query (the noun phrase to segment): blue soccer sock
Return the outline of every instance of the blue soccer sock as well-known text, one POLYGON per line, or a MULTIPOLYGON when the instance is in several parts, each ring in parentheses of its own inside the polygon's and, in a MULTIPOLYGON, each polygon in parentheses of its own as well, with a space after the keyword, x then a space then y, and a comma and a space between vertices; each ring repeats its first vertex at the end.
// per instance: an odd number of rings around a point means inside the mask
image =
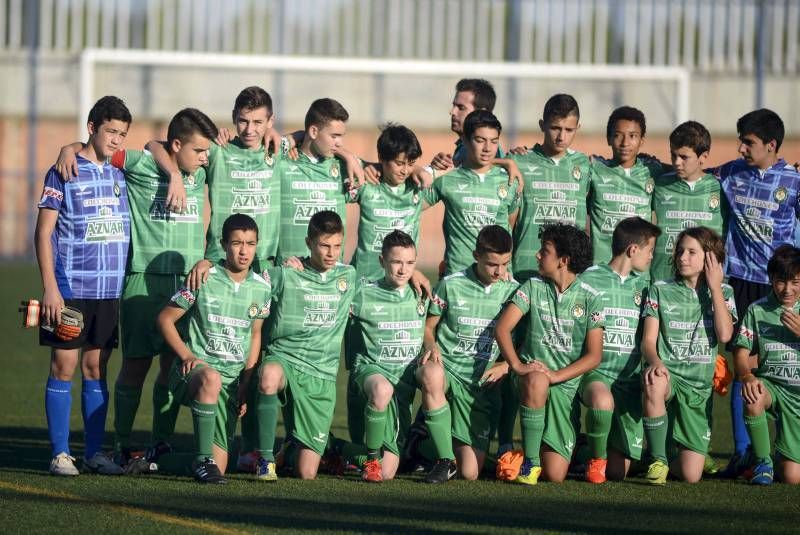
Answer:
POLYGON ((69 430, 71 406, 71 381, 62 381, 52 378, 48 378, 45 395, 45 409, 48 425, 48 431, 53 457, 63 452, 69 454, 69 430))
POLYGON ((90 459, 101 450, 104 437, 105 427, 109 401, 109 396, 106 380, 92 380, 84 379, 82 385, 82 411, 85 433, 85 458, 90 459))
POLYGON ((735 379, 732 384, 731 395, 731 415, 735 454, 743 456, 750 445, 750 440, 745 423, 744 412, 744 403, 742 395, 742 383, 735 379))

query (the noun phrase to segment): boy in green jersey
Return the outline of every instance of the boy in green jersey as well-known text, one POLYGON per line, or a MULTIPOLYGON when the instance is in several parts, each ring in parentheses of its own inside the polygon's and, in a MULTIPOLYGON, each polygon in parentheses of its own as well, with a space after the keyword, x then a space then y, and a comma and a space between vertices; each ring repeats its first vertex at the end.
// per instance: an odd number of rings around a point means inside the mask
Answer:
POLYGON ((261 347, 261 331, 263 320, 269 315, 271 289, 268 282, 250 269, 256 255, 258 238, 258 227, 252 218, 243 214, 235 214, 228 217, 223 224, 220 244, 227 257, 209 270, 207 282, 195 292, 182 287, 158 316, 158 326, 166 342, 178 357, 170 373, 170 391, 176 402, 190 406, 194 427, 195 458, 193 467, 195 479, 202 483, 220 484, 227 482, 223 475, 227 467, 229 442, 232 438, 238 416, 247 411, 246 398, 249 382, 256 365, 261 347), (185 343, 175 325, 186 315, 188 336, 185 343))
POLYGON ((587 207, 586 202, 590 181, 590 162, 587 156, 570 148, 580 127, 580 114, 578 104, 571 95, 556 94, 546 102, 539 126, 543 133, 543 142, 519 154, 513 151, 512 159, 516 161, 525 182, 521 196, 520 211, 514 231, 514 252, 513 263, 515 276, 520 280, 526 280, 537 273, 536 253, 540 249, 539 232, 542 225, 557 222, 569 223, 585 230, 587 223, 587 207))
POLYGON ((279 407, 283 404, 286 434, 299 444, 298 459, 293 464, 297 476, 303 479, 315 479, 327 441, 333 417, 336 394, 336 383, 342 341, 350 307, 355 291, 356 276, 354 267, 339 263, 344 236, 342 220, 335 212, 324 210, 314 214, 309 221, 306 242, 310 255, 302 260, 302 269, 279 266, 268 271, 272 286, 272 310, 265 356, 259 370, 259 393, 257 405, 259 430, 259 459, 256 473, 260 480, 276 480, 274 446, 279 407))
POLYGON ((400 453, 411 418, 411 407, 416 389, 414 374, 416 361, 422 347, 427 301, 420 300, 408 283, 416 265, 416 248, 411 236, 399 230, 394 230, 383 238, 379 261, 386 274, 381 279, 363 283, 356 292, 351 307, 348 351, 354 362, 352 374, 357 393, 364 399, 362 415, 368 457, 361 476, 365 482, 378 482, 393 478, 399 465, 400 453))
POLYGON ((494 339, 495 322, 504 305, 517 287, 516 281, 507 279, 512 250, 511 234, 499 225, 488 225, 478 233, 473 254, 474 263, 465 269, 445 277, 434 291, 425 327, 424 352, 419 362, 417 377, 422 393, 422 406, 426 424, 438 458, 425 480, 429 483, 443 483, 454 477, 457 471, 464 479, 475 480, 482 469, 499 400, 499 388, 494 387, 507 375, 508 367, 504 362, 493 365, 499 354, 494 339))
POLYGON ((714 176, 704 172, 711 145, 711 138, 707 129, 700 122, 688 121, 678 126, 670 135, 670 151, 674 172, 656 178, 652 201, 652 209, 655 215, 656 222, 663 231, 657 242, 650 273, 652 281, 667 279, 672 277, 672 267, 670 263, 677 236, 682 230, 695 226, 706 226, 722 236, 723 222, 719 182, 714 176))
MULTIPOLYGON (((210 145, 218 132, 213 122, 197 109, 187 108, 177 113, 169 123, 167 141, 170 159, 181 171, 181 175, 172 177, 160 170, 149 151, 124 150, 114 154, 111 163, 125 172, 131 215, 131 245, 120 310, 123 360, 114 391, 116 461, 124 467, 130 459, 130 436, 142 393, 142 388, 154 356, 160 354, 160 366, 153 392, 154 413, 153 422, 153 440, 159 447, 147 455, 155 459, 159 451, 170 449, 165 441, 173 432, 177 411, 173 406, 168 387, 169 374, 175 356, 164 341, 153 319, 180 287, 185 276, 194 264, 203 257, 203 209, 205 198, 205 166, 210 145), (176 190, 185 191, 185 197, 174 195, 176 190)), ((63 148, 58 161, 70 168, 69 160, 83 144, 78 143, 63 148)))
POLYGON ((661 163, 654 159, 639 156, 646 132, 646 123, 644 114, 638 109, 627 106, 614 109, 607 122, 607 141, 612 150, 613 159, 608 160, 598 156, 593 156, 591 170, 592 176, 589 194, 588 209, 595 264, 606 263, 611 259, 611 238, 616 224, 622 219, 635 215, 651 221, 651 199, 655 184, 655 178, 663 172, 661 163))
POLYGON ((767 485, 772 483, 774 472, 766 412, 779 423, 775 443, 779 480, 791 484, 800 484, 800 315, 800 249, 787 245, 779 246, 766 266, 773 292, 749 306, 739 329, 734 354, 736 373, 741 382, 745 404, 745 422, 752 444, 755 465, 750 484, 767 485))
POLYGON ((468 115, 464 121, 463 134, 466 152, 463 164, 452 171, 434 181, 433 186, 425 193, 425 200, 430 206, 442 200, 445 207, 443 227, 445 239, 445 274, 456 273, 470 266, 473 258, 472 251, 478 233, 484 226, 496 224, 510 232, 515 222, 518 210, 518 191, 508 185, 508 172, 494 162, 502 126, 495 116, 484 110, 476 110, 468 115))
POLYGON ((661 234, 661 229, 638 216, 619 221, 612 237, 612 260, 607 264, 601 264, 590 267, 579 276, 579 280, 603 292, 600 298, 606 325, 603 336, 603 356, 598 368, 583 375, 579 390, 582 402, 587 407, 586 428, 591 458, 587 464, 585 477, 587 481, 598 484, 606 481, 606 477, 618 481, 625 478, 632 460, 640 460, 643 437, 640 375, 641 365, 639 320, 648 283, 640 273, 646 272, 649 267, 657 237, 661 234))
POLYGON ((516 482, 534 486, 542 473, 548 481, 560 482, 565 479, 575 441, 580 408, 576 398, 581 375, 599 366, 603 351, 603 304, 600 298, 602 292, 576 277, 591 265, 591 242, 585 232, 571 225, 556 223, 543 226, 540 235, 541 247, 537 256, 540 276, 533 277, 519 287, 498 321, 495 334, 501 353, 513 372, 520 392, 520 416, 523 439, 524 459, 516 482), (519 354, 512 338, 512 331, 521 320, 525 337, 519 354))
POLYGON ((641 350, 646 366, 642 374, 643 394, 643 423, 645 436, 653 459, 646 476, 651 485, 664 485, 670 471, 678 478, 693 484, 701 479, 711 436, 708 401, 711 396, 718 344, 729 342, 733 334, 733 324, 736 318, 736 308, 731 287, 723 283, 724 244, 717 233, 701 226, 687 229, 678 235, 672 260, 675 279, 655 282, 649 290, 646 302, 641 350), (672 464, 668 465, 667 445, 668 439, 680 448, 672 464))

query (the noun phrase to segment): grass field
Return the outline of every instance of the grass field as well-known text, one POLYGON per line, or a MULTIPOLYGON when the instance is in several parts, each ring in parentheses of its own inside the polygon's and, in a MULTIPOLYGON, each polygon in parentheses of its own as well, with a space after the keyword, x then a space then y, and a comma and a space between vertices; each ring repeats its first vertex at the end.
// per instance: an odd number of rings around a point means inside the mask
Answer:
MULTIPOLYGON (((778 484, 768 488, 754 488, 739 482, 708 480, 694 486, 671 481, 665 488, 651 488, 638 479, 596 487, 580 481, 524 487, 489 481, 470 482, 456 481, 444 486, 428 486, 409 476, 381 485, 366 485, 357 480, 323 476, 312 482, 283 479, 274 484, 261 483, 236 474, 225 487, 203 487, 186 478, 161 476, 116 478, 86 475, 76 478, 53 478, 46 473, 50 455, 43 406, 43 386, 48 370, 48 352, 36 346, 35 332, 20 330, 16 306, 21 299, 39 295, 39 283, 34 265, 0 265, 0 354, 4 370, 0 377, 0 533, 92 532, 236 533, 267 532, 278 529, 286 531, 454 532, 521 531, 712 533, 750 532, 769 533, 798 532, 800 524, 800 489, 778 484)), ((712 448, 720 463, 731 453, 727 398, 717 398, 712 448)), ((81 454, 80 379, 76 377, 73 393, 72 454, 81 454)), ((136 428, 135 442, 145 444, 150 424, 151 405, 148 394, 144 395, 136 428)), ((175 445, 189 448, 191 423, 185 410, 179 421, 175 445)), ((344 410, 337 409, 333 432, 346 437, 344 410)), ((118 352, 113 358, 108 376, 116 377, 120 358, 118 352)))

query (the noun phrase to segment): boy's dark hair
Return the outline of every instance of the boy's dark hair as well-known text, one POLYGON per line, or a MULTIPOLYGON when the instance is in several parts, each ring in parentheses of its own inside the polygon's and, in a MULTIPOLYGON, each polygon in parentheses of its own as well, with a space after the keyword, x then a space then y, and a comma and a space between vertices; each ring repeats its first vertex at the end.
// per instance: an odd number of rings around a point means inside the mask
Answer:
POLYGON ((470 140, 475 131, 479 128, 484 127, 488 127, 497 131, 498 135, 502 132, 502 126, 498 119, 488 110, 480 109, 476 109, 467 115, 464 121, 462 131, 463 138, 466 140, 470 140))
POLYGON ((548 99, 544 107, 542 120, 546 123, 553 119, 564 119, 573 114, 580 119, 580 113, 578 104, 573 96, 566 94, 555 94, 548 99))
POLYGON ((738 135, 741 139, 744 135, 752 134, 759 138, 765 144, 773 140, 776 140, 776 151, 780 150, 785 134, 784 123, 776 113, 768 109, 764 108, 752 111, 739 118, 736 125, 738 135))
POLYGON ((698 241, 704 252, 712 252, 721 265, 725 259, 725 251, 723 239, 714 231, 708 227, 700 226, 684 229, 678 236, 676 240, 674 250, 671 259, 674 274, 676 279, 681 278, 678 268, 678 258, 681 252, 679 248, 681 240, 685 237, 690 237, 698 241))
POLYGON ((577 275, 581 273, 592 265, 593 252, 591 240, 585 232, 572 225, 558 222, 560 223, 545 224, 540 228, 539 237, 541 243, 549 242, 554 246, 558 258, 569 257, 568 270, 577 275))
POLYGON ((242 90, 236 98, 233 111, 234 122, 239 112, 243 110, 252 110, 264 107, 266 108, 268 117, 272 117, 273 107, 271 96, 262 88, 257 86, 251 86, 242 90))
POLYGON ((608 119, 606 132, 607 140, 610 144, 613 138, 616 126, 616 123, 621 120, 626 120, 635 122, 640 126, 641 132, 641 136, 645 138, 646 132, 646 122, 644 114, 636 108, 628 106, 623 106, 614 110, 608 119))
POLYGON ((309 108, 306 114, 304 123, 306 131, 313 125, 319 128, 323 128, 333 121, 340 121, 345 122, 349 119, 349 115, 345 108, 336 100, 328 98, 322 98, 314 101, 309 108))
POLYGON ((339 215, 335 212, 328 210, 324 210, 314 214, 309 221, 307 233, 307 237, 312 240, 322 235, 343 234, 344 230, 343 224, 339 215))
POLYGON ((213 141, 218 135, 218 129, 209 117, 199 110, 194 108, 185 108, 178 112, 171 120, 168 127, 167 141, 171 144, 176 138, 183 143, 188 142, 195 133, 213 141))
POLYGON ((640 217, 631 217, 620 220, 613 231, 611 247, 613 257, 619 256, 625 252, 629 246, 634 245, 644 246, 650 238, 658 238, 662 233, 661 229, 656 225, 640 217))
POLYGON ((492 112, 495 106, 496 100, 496 93, 491 83, 483 79, 461 79, 456 85, 456 92, 471 92, 473 95, 473 105, 475 109, 483 109, 492 112))
POLYGON ((417 249, 414 242, 410 235, 400 230, 395 229, 384 237, 382 242, 381 255, 385 259, 390 250, 395 247, 410 248, 417 249))
POLYGON ((117 120, 130 124, 133 121, 130 112, 122 100, 114 96, 104 96, 97 101, 91 109, 88 116, 88 122, 93 124, 95 131, 106 121, 117 120))
POLYGON ((380 161, 391 161, 398 157, 400 154, 404 154, 409 161, 417 160, 422 154, 421 148, 415 133, 405 126, 392 123, 388 123, 382 127, 383 128, 377 142, 377 148, 378 156, 380 161))
POLYGON ((687 147, 693 150, 697 156, 709 151, 711 147, 711 137, 709 132, 704 125, 695 121, 686 121, 674 129, 669 137, 670 149, 676 150, 682 147, 687 147))
POLYGON ((222 240, 225 244, 229 241, 231 233, 237 230, 248 231, 255 231, 258 239, 258 227, 254 219, 245 214, 237 213, 231 215, 224 221, 222 229, 222 240))
POLYGON ((780 281, 788 281, 800 275, 800 249, 789 244, 785 244, 778 247, 768 262, 767 269, 768 276, 771 282, 780 281))
POLYGON ((506 254, 512 252, 513 244, 511 234, 505 229, 498 225, 487 225, 480 230, 476 240, 475 253, 481 255, 489 253, 500 254, 506 254))

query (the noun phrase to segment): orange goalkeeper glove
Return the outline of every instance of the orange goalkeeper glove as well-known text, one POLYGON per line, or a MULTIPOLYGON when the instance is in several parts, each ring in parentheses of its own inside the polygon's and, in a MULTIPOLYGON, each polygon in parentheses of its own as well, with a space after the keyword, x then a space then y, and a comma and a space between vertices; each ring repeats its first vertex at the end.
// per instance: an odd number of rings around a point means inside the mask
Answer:
POLYGON ((713 388, 718 394, 723 396, 728 393, 728 388, 733 379, 733 374, 728 367, 726 359, 721 355, 717 355, 713 379, 713 388))
POLYGON ((524 459, 524 455, 522 450, 514 450, 505 452, 497 461, 496 470, 496 479, 504 481, 513 481, 518 475, 524 459))
POLYGON ((67 306, 62 309, 61 314, 61 320, 55 330, 55 335, 60 339, 64 341, 70 341, 80 336, 81 333, 84 326, 83 316, 80 310, 67 306))

